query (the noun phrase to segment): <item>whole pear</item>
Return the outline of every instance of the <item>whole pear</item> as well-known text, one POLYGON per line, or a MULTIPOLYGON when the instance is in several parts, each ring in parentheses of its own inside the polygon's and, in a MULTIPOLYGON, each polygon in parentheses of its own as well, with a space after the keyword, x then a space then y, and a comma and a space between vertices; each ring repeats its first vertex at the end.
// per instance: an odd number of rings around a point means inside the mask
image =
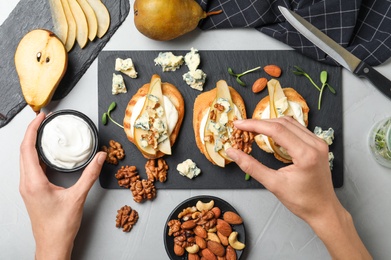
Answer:
POLYGON ((196 28, 200 20, 205 18, 210 15, 221 13, 220 11, 206 13, 196 1, 192 0, 135 0, 134 5, 134 20, 136 28, 144 35, 154 40, 165 41, 171 40, 189 32, 196 28))

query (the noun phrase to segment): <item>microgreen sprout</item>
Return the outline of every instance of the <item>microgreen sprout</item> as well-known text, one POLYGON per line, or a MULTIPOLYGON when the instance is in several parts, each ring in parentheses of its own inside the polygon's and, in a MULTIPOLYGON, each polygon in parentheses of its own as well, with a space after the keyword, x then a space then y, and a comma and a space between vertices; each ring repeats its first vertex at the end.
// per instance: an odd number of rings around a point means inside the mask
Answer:
POLYGON ((245 179, 246 181, 250 180, 251 176, 250 174, 246 173, 245 175, 245 179))
POLYGON ((105 125, 109 122, 108 121, 107 119, 108 119, 118 126, 122 128, 124 128, 123 126, 118 123, 114 120, 113 120, 111 116, 111 112, 116 108, 116 102, 112 102, 109 107, 107 112, 103 113, 102 118, 102 124, 105 125))
POLYGON ((245 71, 241 73, 234 73, 234 72, 229 66, 228 71, 228 73, 236 78, 236 81, 242 86, 246 86, 246 83, 241 80, 240 77, 241 77, 247 74, 260 69, 261 68, 259 65, 258 67, 245 71))
POLYGON ((322 85, 320 88, 309 75, 309 74, 304 71, 304 70, 297 66, 294 66, 296 70, 293 71, 294 74, 300 76, 305 76, 311 83, 320 93, 319 92, 318 105, 318 110, 320 110, 321 106, 322 97, 324 89, 327 86, 331 93, 335 94, 336 92, 334 88, 327 82, 328 76, 328 75, 327 71, 321 71, 320 76, 320 80, 322 84, 322 85))

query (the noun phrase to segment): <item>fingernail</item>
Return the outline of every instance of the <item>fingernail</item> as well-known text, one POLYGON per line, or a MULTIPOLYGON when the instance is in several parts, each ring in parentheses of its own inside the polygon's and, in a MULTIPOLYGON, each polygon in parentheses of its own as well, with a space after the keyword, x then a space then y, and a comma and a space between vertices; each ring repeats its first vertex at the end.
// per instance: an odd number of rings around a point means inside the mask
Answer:
POLYGON ((245 120, 239 119, 234 121, 233 120, 234 125, 239 125, 243 123, 244 121, 245 120))
POLYGON ((226 151, 226 153, 230 159, 231 158, 234 162, 235 161, 239 158, 238 157, 236 150, 233 148, 228 148, 226 151))
POLYGON ((105 162, 107 155, 107 153, 105 152, 100 152, 98 155, 98 156, 97 160, 100 165, 103 165, 104 161, 105 162))

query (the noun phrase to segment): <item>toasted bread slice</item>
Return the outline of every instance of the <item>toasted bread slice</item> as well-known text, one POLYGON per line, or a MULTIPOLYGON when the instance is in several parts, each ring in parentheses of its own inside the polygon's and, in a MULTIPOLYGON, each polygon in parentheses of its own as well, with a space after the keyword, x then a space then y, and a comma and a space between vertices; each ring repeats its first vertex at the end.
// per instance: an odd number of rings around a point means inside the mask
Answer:
MULTIPOLYGON (((178 136, 184 116, 185 112, 184 100, 181 94, 175 86, 171 84, 166 82, 161 82, 162 90, 163 95, 167 97, 172 103, 175 107, 178 113, 178 119, 177 123, 172 131, 170 135, 170 142, 171 146, 173 146, 178 136)), ((150 83, 147 83, 142 86, 130 100, 126 108, 123 122, 124 130, 126 134, 129 141, 135 143, 132 132, 133 130, 131 123, 131 119, 133 110, 138 100, 148 94, 150 83)), ((145 158, 150 159, 154 159, 159 158, 166 155, 160 151, 157 151, 155 155, 151 155, 142 153, 145 158)), ((171 120, 168 117, 167 120, 171 120)))
MULTIPOLYGON (((202 119, 208 114, 210 107, 214 101, 216 97, 217 91, 217 87, 211 90, 203 93, 197 96, 195 100, 193 112, 193 128, 195 136, 196 143, 198 147, 202 154, 204 154, 206 158, 214 164, 216 164, 209 155, 202 141, 204 137, 200 135, 200 128, 202 123, 202 119)), ((236 106, 240 113, 242 118, 245 119, 246 115, 245 104, 243 99, 237 91, 234 88, 230 87, 229 88, 232 101, 236 106)), ((226 165, 230 162, 226 160, 226 165)))
MULTIPOLYGON (((283 88, 284 93, 288 100, 289 101, 297 103, 301 106, 303 113, 303 120, 306 127, 308 124, 308 118, 309 108, 305 100, 297 91, 292 88, 283 88)), ((269 105, 269 96, 265 96, 262 100, 261 99, 255 108, 252 117, 254 119, 262 119, 262 114, 269 105)), ((263 150, 269 153, 274 153, 274 156, 279 160, 285 163, 289 163, 291 161, 287 161, 269 148, 261 134, 255 136, 255 140, 258 146, 263 150)))

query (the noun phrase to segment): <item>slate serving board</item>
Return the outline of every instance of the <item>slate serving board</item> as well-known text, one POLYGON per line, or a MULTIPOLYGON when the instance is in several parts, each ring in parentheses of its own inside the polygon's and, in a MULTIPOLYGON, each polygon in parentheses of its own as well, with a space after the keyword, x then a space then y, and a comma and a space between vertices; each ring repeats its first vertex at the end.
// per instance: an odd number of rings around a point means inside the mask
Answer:
MULTIPOLYGON (((174 72, 162 72, 161 67, 155 66, 154 61, 160 51, 104 51, 99 54, 98 61, 98 79, 99 131, 100 145, 108 145, 110 139, 118 141, 123 145, 126 155, 125 159, 116 166, 108 164, 104 165, 100 178, 100 183, 103 188, 113 189, 120 188, 114 175, 122 165, 135 165, 142 178, 147 178, 145 171, 146 160, 134 145, 128 141, 123 129, 109 121, 107 125, 102 124, 101 117, 113 101, 117 102, 117 107, 111 114, 112 118, 122 125, 125 109, 130 99, 141 85, 149 82, 153 74, 159 74, 164 82, 169 82, 177 86, 185 101, 185 116, 179 136, 173 148, 173 155, 164 157, 169 167, 168 178, 165 183, 155 182, 156 187, 162 189, 232 189, 265 188, 253 179, 245 181, 244 174, 236 164, 232 163, 223 168, 211 164, 199 151, 196 145, 192 125, 193 104, 195 99, 201 92, 190 88, 182 79, 182 75, 189 70, 184 64, 180 69, 174 72), (123 75, 129 93, 116 95, 111 94, 112 77, 113 73, 119 73, 114 70, 116 57, 124 58, 131 57, 139 74, 136 80, 123 75), (176 169, 176 165, 189 158, 196 162, 202 172, 199 176, 191 180, 180 175, 176 169)), ((233 77, 228 74, 227 69, 229 65, 235 72, 240 72, 259 66, 274 64, 282 68, 283 73, 279 80, 283 87, 293 87, 305 98, 310 108, 309 119, 309 129, 312 131, 316 125, 326 129, 332 127, 335 131, 335 140, 329 149, 335 154, 334 167, 332 174, 334 187, 341 187, 343 183, 343 158, 341 69, 316 62, 294 51, 258 51, 254 50, 242 51, 229 50, 215 51, 200 50, 201 60, 200 68, 207 74, 207 81, 204 87, 204 92, 214 88, 217 81, 223 79, 241 94, 246 104, 247 116, 251 116, 256 105, 262 98, 268 94, 266 88, 262 93, 254 94, 251 90, 252 83, 259 77, 269 77, 261 70, 249 74, 240 78, 247 83, 246 87, 240 86, 233 77), (322 70, 326 70, 329 74, 328 82, 336 89, 336 96, 326 89, 324 92, 322 106, 320 112, 317 108, 318 97, 319 93, 304 76, 295 76, 292 72, 294 65, 299 66, 309 73, 319 83, 319 75, 322 70)), ((252 155, 266 165, 272 168, 277 169, 285 165, 276 160, 273 155, 263 152, 254 142, 252 155)), ((172 51, 177 55, 184 55, 189 51, 172 51)))
MULTIPOLYGON (((9 16, 0 27, 0 93, 0 128, 6 125, 19 111, 25 107, 26 103, 22 94, 14 63, 14 54, 17 46, 22 37, 28 32, 34 29, 45 29, 53 31, 53 23, 51 17, 49 2, 46 0, 20 0, 9 16)), ((128 0, 118 0, 114 1, 102 0, 109 11, 111 18, 110 26, 108 31, 102 39, 96 39, 92 42, 88 42, 86 47, 82 50, 76 43, 73 49, 69 52, 68 59, 68 67, 66 72, 53 97, 53 100, 63 99, 73 88, 115 32, 126 18, 130 10, 130 5, 128 0)))

